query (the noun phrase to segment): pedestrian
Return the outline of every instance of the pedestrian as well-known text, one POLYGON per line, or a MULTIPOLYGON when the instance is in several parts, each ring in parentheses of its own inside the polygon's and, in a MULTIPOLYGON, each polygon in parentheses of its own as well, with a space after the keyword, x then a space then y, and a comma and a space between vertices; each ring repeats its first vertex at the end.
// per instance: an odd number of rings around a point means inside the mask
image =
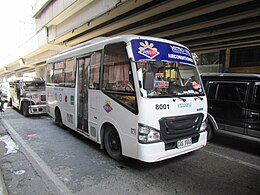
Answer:
POLYGON ((0 112, 4 112, 4 102, 2 98, 2 90, 0 90, 0 112))

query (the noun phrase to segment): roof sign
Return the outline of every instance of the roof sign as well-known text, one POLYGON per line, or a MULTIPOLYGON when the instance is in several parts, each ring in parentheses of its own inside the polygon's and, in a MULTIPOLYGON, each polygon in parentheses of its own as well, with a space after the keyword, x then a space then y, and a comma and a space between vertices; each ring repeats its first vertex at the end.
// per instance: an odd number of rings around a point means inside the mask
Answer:
POLYGON ((140 39, 136 40, 132 40, 132 47, 134 55, 135 61, 148 59, 151 60, 161 60, 174 61, 187 64, 195 65, 192 55, 188 49, 187 48, 172 44, 161 42, 149 40, 144 40, 140 39))

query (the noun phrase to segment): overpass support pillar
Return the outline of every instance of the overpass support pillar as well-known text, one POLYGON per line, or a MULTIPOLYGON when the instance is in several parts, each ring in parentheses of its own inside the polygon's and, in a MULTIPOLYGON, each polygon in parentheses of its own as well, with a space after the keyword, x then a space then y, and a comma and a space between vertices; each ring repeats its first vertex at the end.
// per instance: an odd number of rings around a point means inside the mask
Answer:
POLYGON ((15 77, 23 77, 23 73, 21 72, 15 72, 15 77))
POLYGON ((226 51, 225 63, 224 72, 228 72, 229 71, 230 63, 230 48, 227 48, 226 51))
POLYGON ((42 67, 36 67, 35 69, 35 73, 36 77, 40 77, 44 79, 45 81, 46 77, 46 67, 44 66, 40 66, 42 67))

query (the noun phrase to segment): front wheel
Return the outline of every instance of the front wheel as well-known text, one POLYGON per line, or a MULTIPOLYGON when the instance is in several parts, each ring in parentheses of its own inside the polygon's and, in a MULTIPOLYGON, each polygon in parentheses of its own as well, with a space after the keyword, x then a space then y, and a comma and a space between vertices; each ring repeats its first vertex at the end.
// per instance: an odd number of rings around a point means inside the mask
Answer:
POLYGON ((12 103, 12 99, 10 98, 9 102, 7 104, 8 106, 13 107, 12 103))
POLYGON ((109 126, 105 129, 104 138, 104 142, 105 148, 109 156, 117 161, 120 161, 124 159, 124 158, 122 154, 121 144, 119 136, 117 132, 114 127, 109 126))
POLYGON ((210 123, 207 123, 207 130, 206 128, 207 132, 207 140, 209 141, 213 139, 214 137, 214 132, 212 127, 210 123))
POLYGON ((55 124, 60 127, 63 128, 63 126, 61 114, 59 109, 55 110, 55 124))
POLYGON ((23 102, 22 105, 22 114, 26 117, 30 116, 29 115, 29 102, 23 102))

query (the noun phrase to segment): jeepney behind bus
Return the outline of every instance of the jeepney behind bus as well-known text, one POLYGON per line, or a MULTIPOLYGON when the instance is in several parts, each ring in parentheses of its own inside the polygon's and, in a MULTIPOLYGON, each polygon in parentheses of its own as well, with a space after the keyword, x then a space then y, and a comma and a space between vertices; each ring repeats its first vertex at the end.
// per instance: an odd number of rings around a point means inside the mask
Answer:
POLYGON ((30 115, 37 114, 41 114, 46 113, 46 97, 45 86, 45 82, 42 78, 30 77, 24 77, 20 78, 16 78, 9 80, 9 86, 8 97, 9 105, 20 110, 23 115, 27 117, 30 115))

